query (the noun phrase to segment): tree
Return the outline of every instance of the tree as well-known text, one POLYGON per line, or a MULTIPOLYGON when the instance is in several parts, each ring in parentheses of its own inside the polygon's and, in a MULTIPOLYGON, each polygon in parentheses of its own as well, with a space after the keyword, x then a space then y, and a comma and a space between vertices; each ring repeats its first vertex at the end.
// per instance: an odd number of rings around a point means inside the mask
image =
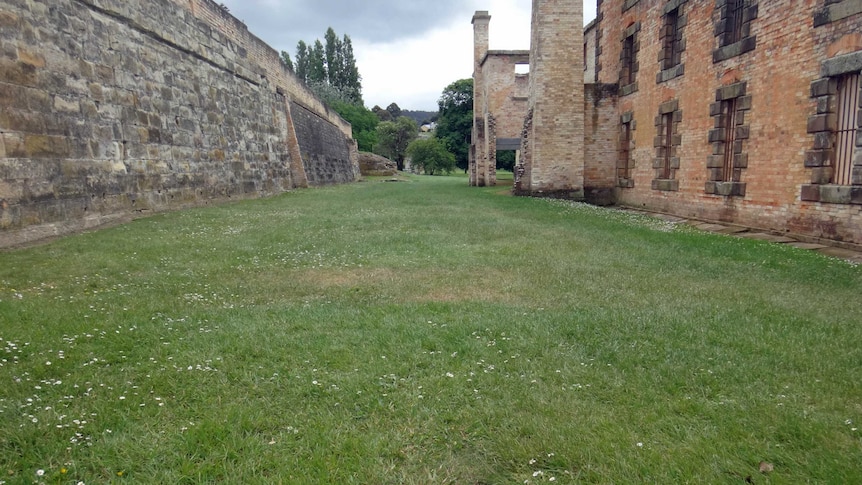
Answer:
POLYGON ((341 101, 331 103, 332 108, 341 116, 352 125, 353 137, 357 142, 360 151, 372 152, 374 146, 377 142, 377 133, 376 129, 379 123, 377 116, 374 113, 363 106, 341 101))
POLYGON ((515 151, 496 151, 496 167, 503 170, 514 171, 515 161, 515 151))
POLYGON ((473 121, 473 79, 462 79, 452 83, 446 87, 438 101, 439 115, 437 122, 436 137, 441 140, 449 151, 454 154, 457 166, 467 171, 469 160, 468 156, 471 140, 473 121))
POLYGON ((414 168, 420 170, 429 175, 448 173, 455 169, 455 156, 447 150, 441 141, 435 138, 427 138, 425 139, 417 139, 411 142, 407 147, 406 152, 409 157, 414 168))
POLYGON ((397 165, 398 170, 404 170, 404 163, 407 147, 411 141, 417 138, 418 134, 418 126, 414 120, 406 117, 400 117, 395 122, 390 121, 382 122, 377 125, 377 130, 378 142, 374 149, 374 152, 395 161, 397 165))
POLYGON ((378 105, 375 105, 372 109, 372 111, 378 118, 380 122, 387 121, 393 121, 392 116, 389 111, 385 110, 378 105))
POLYGON ((289 54, 285 51, 281 51, 281 60, 283 64, 289 71, 294 72, 294 66, 289 54))
POLYGON ((402 111, 400 107, 395 103, 394 102, 387 106, 386 111, 390 113, 392 119, 395 120, 402 116, 402 111))
POLYGON ((295 72, 296 76, 303 82, 308 82, 309 58, 309 50, 306 43, 304 41, 300 40, 297 45, 296 55, 295 72))
POLYGON ((327 69, 327 80, 329 85, 334 86, 340 86, 341 71, 343 70, 342 49, 341 42, 333 29, 329 27, 326 32, 324 38, 325 46, 324 50, 327 69))
POLYGON ((363 104, 362 99, 362 95, 361 76, 357 67, 353 49, 352 42, 349 36, 345 34, 341 43, 342 52, 341 57, 342 64, 341 77, 339 84, 343 89, 350 93, 359 104, 363 104))
MULTIPOLYGON (((310 46, 303 41, 298 42, 294 66, 297 77, 302 81, 319 97, 329 103, 336 101, 343 101, 358 105, 363 105, 361 79, 357 66, 350 37, 345 34, 342 40, 338 38, 334 30, 330 26, 325 33, 325 44, 318 39, 310 46)), ((283 52, 282 59, 289 63, 289 56, 283 52)))
POLYGON ((314 42, 314 47, 310 50, 309 57, 308 78, 307 80, 308 84, 327 81, 327 69, 325 59, 325 54, 323 45, 319 39, 314 42))

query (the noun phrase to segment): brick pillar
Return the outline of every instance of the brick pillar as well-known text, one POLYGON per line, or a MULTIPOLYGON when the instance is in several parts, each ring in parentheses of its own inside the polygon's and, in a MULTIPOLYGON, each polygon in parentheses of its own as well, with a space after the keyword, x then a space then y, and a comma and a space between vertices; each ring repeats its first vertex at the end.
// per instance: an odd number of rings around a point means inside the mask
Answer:
POLYGON ((472 132, 471 152, 472 156, 469 169, 471 186, 483 186, 488 184, 488 153, 485 116, 486 104, 484 97, 484 77, 482 72, 481 63, 489 48, 489 25, 491 17, 487 11, 476 11, 472 20, 474 35, 474 68, 473 72, 474 90, 474 99, 473 106, 474 120, 472 132))
POLYGON ((532 27, 530 61, 530 86, 529 107, 532 114, 527 135, 530 145, 529 165, 524 172, 525 180, 521 180, 519 192, 525 195, 544 195, 580 199, 584 198, 584 80, 573 66, 583 66, 583 6, 581 0, 533 0, 532 27))

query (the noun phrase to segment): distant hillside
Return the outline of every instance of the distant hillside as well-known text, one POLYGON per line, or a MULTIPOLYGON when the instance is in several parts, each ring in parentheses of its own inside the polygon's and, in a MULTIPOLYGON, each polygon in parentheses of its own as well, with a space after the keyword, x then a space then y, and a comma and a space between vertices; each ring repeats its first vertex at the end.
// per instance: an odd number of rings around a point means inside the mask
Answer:
POLYGON ((438 112, 422 111, 402 110, 400 115, 408 117, 416 121, 420 125, 431 122, 436 121, 438 116, 438 112))

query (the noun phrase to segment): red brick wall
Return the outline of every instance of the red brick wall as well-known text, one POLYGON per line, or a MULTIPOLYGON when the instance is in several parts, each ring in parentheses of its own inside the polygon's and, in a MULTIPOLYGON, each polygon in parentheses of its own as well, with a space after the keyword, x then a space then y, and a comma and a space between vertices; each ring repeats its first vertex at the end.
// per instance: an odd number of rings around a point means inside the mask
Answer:
POLYGON ((719 15, 714 0, 689 0, 681 5, 687 21, 683 31, 685 49, 682 55, 684 75, 659 83, 660 30, 663 24, 662 10, 668 1, 640 0, 623 13, 623 0, 602 0, 600 7, 601 46, 599 83, 618 82, 623 31, 632 24, 640 21, 637 82, 637 91, 619 96, 618 112, 633 111, 637 129, 634 133, 634 187, 619 189, 620 203, 691 217, 732 222, 779 231, 786 231, 862 244, 862 205, 802 202, 800 188, 811 181, 811 170, 804 166, 805 151, 812 147, 813 137, 806 130, 808 117, 815 113, 815 104, 810 95, 810 84, 820 76, 821 63, 832 55, 862 49, 862 40, 855 37, 862 29, 862 15, 858 14, 820 27, 813 27, 813 14, 824 6, 822 1, 760 1, 749 33, 757 40, 754 49, 715 63, 713 56, 718 44, 714 34, 719 15), (743 145, 749 164, 742 171, 741 182, 745 184, 745 196, 708 195, 705 186, 709 179, 707 161, 714 149, 708 138, 716 120, 709 111, 718 89, 738 82, 745 83, 747 95, 751 95, 751 109, 746 112, 744 122, 749 128, 749 138, 743 145), (680 165, 675 175, 679 190, 653 190, 656 124, 660 104, 677 99, 682 117, 678 127, 682 140, 676 152, 680 165))

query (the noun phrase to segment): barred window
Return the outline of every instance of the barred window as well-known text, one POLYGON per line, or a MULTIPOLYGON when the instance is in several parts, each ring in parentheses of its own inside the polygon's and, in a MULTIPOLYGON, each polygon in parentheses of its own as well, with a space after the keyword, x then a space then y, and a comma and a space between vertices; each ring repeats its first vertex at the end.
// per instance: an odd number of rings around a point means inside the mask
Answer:
POLYGON ((833 183, 841 185, 850 185, 852 180, 853 156, 857 140, 859 103, 860 72, 840 76, 838 80, 837 109, 838 121, 833 159, 833 183))

